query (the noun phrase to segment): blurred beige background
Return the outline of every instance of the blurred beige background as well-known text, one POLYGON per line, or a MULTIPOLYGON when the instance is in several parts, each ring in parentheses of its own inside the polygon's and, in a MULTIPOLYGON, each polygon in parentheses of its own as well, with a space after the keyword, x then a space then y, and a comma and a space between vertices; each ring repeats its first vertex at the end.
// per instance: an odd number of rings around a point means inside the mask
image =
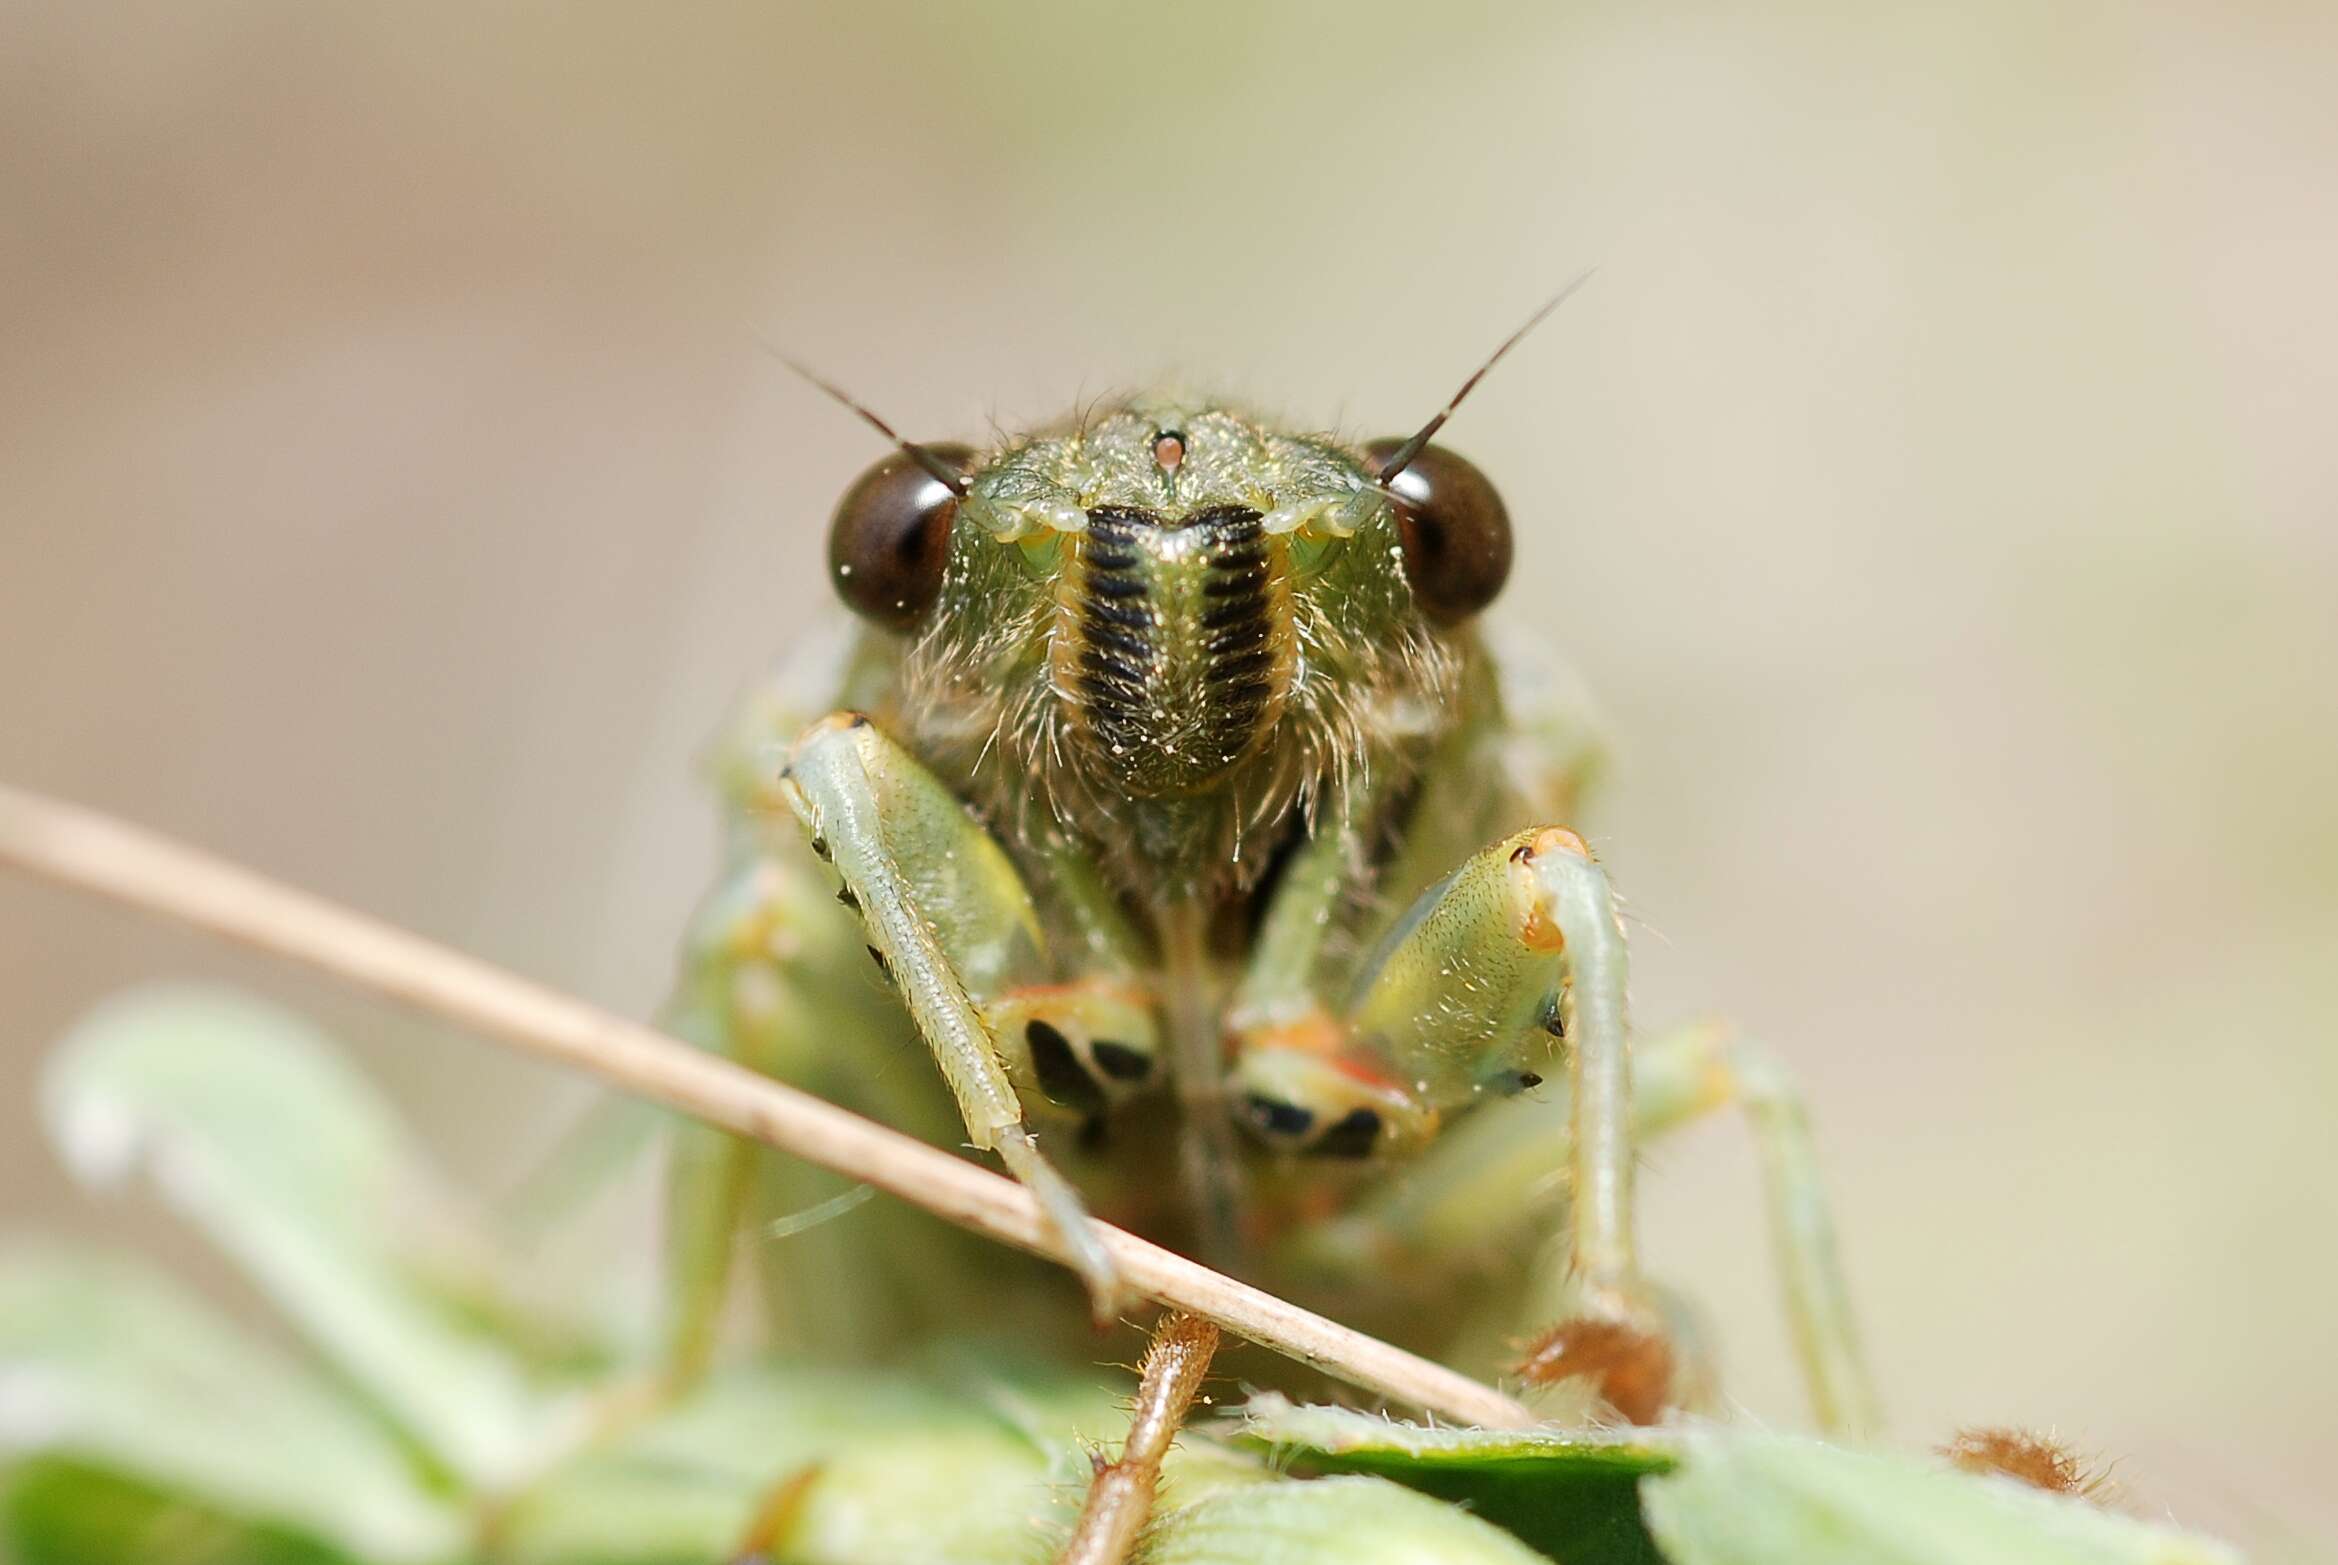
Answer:
MULTIPOLYGON (((2338 11, 2326 6, 1680 7, 1368 6, 336 7, 212 3, 14 6, 0 23, 0 775, 116 809, 635 1014, 653 1008, 712 841, 689 761, 739 685, 786 646, 826 594, 815 556, 830 499, 879 449, 757 346, 779 341, 931 439, 1052 415, 1078 396, 1174 374, 1360 434, 1409 430, 1534 302, 1586 264, 1599 278, 1481 391, 1451 435, 1506 485, 1525 532, 1512 605, 1553 627, 1611 709, 1621 759, 1595 831, 1644 926, 1635 996, 1647 1020, 1725 1010, 1776 1042, 1809 1083, 1874 1353, 1903 1431, 1933 1439, 1961 1420, 2030 1420, 2113 1457, 2139 1499, 2284 1551, 2338 1521, 2325 1474, 2338 1455, 2338 438, 2338 11)), ((354 1039, 467 1180, 494 1181, 574 1087, 313 982, 20 882, 0 879, 0 1219, 163 1237, 69 1191, 40 1142, 29 1101, 42 1049, 99 995, 150 974, 225 974, 292 1000, 354 1039)), ((1766 1418, 1798 1420, 1739 1131, 1722 1125, 1654 1154, 1651 1249, 1716 1311, 1735 1393, 1766 1418)))

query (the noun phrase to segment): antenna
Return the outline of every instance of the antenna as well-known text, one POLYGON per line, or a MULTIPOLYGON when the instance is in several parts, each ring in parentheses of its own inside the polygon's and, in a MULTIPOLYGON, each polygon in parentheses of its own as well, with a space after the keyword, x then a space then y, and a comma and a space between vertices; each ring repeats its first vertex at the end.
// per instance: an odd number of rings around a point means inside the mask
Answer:
POLYGON ((765 348, 798 376, 856 415, 926 472, 962 499, 969 491, 962 472, 923 446, 902 437, 887 422, 861 403, 790 356, 766 343, 765 348))
POLYGON ((1534 312, 1530 318, 1505 339, 1465 382, 1444 407, 1393 453, 1378 475, 1377 485, 1384 490, 1411 464, 1464 400, 1485 376, 1513 347, 1571 296, 1590 280, 1596 269, 1587 269, 1569 282, 1534 312))

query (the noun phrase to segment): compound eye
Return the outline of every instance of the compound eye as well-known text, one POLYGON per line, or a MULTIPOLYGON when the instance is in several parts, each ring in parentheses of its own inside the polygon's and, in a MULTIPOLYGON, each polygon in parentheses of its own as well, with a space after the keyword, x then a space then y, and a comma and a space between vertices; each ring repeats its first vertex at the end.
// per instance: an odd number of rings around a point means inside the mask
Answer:
MULTIPOLYGON (((1442 623, 1458 622, 1480 612, 1496 598, 1508 576, 1513 556, 1512 534, 1506 508, 1492 484, 1476 467, 1447 449, 1432 444, 1424 447, 1386 486, 1395 501, 1406 574, 1417 602, 1428 617, 1442 623)), ((1405 442, 1394 438, 1373 441, 1364 448, 1368 467, 1376 474, 1405 442)))
MULTIPOLYGON (((958 498, 951 488, 905 453, 897 452, 868 469, 845 493, 834 512, 829 541, 830 574, 840 598, 855 612, 890 629, 903 630, 914 626, 939 595, 958 498)), ((954 468, 970 469, 975 453, 961 444, 933 444, 921 448, 954 468)))

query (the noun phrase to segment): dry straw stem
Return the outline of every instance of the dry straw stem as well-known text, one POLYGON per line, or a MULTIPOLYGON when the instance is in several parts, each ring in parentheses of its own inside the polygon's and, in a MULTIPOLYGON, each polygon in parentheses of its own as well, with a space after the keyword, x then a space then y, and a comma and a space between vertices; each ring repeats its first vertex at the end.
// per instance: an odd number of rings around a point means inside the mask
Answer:
MULTIPOLYGON (((884 1190, 966 1228, 1059 1262, 1066 1259, 1026 1191, 1012 1181, 776 1081, 426 939, 97 812, 0 785, 0 862, 242 942, 463 1025, 529 1054, 591 1073, 622 1089, 884 1190)), ((1535 1421, 1526 1408, 1492 1388, 1294 1305, 1109 1225, 1100 1225, 1107 1251, 1136 1291, 1395 1401, 1480 1426, 1522 1427, 1535 1421)))

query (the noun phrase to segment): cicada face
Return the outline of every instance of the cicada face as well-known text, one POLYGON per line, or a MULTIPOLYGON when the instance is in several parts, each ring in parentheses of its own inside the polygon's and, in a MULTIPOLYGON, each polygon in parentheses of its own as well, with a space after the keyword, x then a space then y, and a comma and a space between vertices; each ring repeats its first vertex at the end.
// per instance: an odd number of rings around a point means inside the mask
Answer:
POLYGON ((847 602, 908 638, 902 683, 922 747, 938 755, 966 749, 1100 838, 1126 834, 1125 805, 1198 837, 1194 861, 1238 847, 1244 827, 1310 801, 1381 748, 1437 730, 1453 710, 1461 628, 1497 592, 1511 559, 1508 519, 1492 487, 1460 458, 1428 446, 1387 486, 1377 476, 1397 441, 1352 446, 1327 437, 1288 434, 1222 406, 1138 402, 983 455, 961 446, 919 447, 881 462, 844 497, 831 538, 831 569, 847 602), (917 455, 946 463, 955 485, 917 455))

